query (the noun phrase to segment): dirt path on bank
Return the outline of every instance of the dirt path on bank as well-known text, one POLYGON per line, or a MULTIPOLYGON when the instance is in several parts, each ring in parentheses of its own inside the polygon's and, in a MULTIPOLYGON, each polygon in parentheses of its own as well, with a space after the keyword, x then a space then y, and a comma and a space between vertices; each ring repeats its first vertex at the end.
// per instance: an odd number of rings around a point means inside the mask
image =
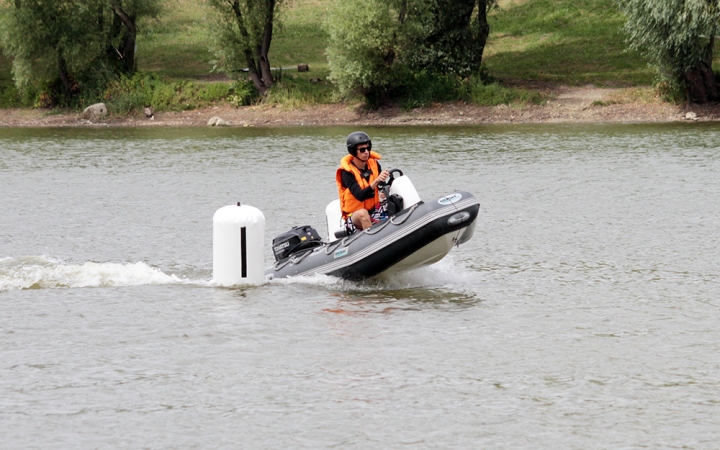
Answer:
POLYGON ((633 100, 627 89, 598 88, 593 86, 577 87, 558 86, 541 89, 553 98, 542 106, 510 106, 480 107, 459 103, 438 104, 405 112, 399 108, 392 108, 366 113, 355 107, 344 104, 323 105, 293 110, 276 107, 259 106, 236 108, 226 104, 190 111, 156 113, 153 118, 116 116, 96 121, 87 120, 78 112, 49 112, 45 110, 17 109, 0 110, 0 127, 62 127, 149 126, 206 126, 211 118, 219 116, 228 126, 302 126, 351 125, 361 126, 376 125, 458 125, 526 123, 651 123, 673 122, 690 120, 707 121, 720 121, 720 105, 692 105, 690 109, 665 103, 646 95, 644 100, 633 100))

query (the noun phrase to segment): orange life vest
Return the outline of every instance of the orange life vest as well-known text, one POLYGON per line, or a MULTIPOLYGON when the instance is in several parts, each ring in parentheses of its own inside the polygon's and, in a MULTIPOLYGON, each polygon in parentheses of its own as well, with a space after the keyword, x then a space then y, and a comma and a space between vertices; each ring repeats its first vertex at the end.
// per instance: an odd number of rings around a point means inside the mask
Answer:
POLYGON ((354 156, 349 154, 342 158, 340 162, 340 166, 336 172, 336 179, 338 190, 342 215, 344 220, 354 212, 363 209, 370 210, 379 204, 379 193, 376 189, 374 197, 361 201, 356 198, 349 189, 342 185, 342 172, 345 171, 351 172, 362 189, 367 187, 378 177, 379 173, 377 160, 381 159, 381 155, 371 150, 370 157, 367 162, 367 167, 371 172, 369 179, 365 180, 361 175, 361 171, 352 162, 354 156))

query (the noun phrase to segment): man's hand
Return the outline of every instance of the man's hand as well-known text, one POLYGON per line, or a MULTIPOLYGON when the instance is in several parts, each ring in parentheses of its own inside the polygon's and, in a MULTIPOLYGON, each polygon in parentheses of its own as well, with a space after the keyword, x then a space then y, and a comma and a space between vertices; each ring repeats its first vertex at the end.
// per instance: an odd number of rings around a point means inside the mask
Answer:
POLYGON ((382 170, 384 171, 381 171, 377 178, 370 185, 374 188, 372 189, 377 189, 379 183, 382 182, 386 182, 389 177, 390 176, 388 171, 386 170, 382 170))

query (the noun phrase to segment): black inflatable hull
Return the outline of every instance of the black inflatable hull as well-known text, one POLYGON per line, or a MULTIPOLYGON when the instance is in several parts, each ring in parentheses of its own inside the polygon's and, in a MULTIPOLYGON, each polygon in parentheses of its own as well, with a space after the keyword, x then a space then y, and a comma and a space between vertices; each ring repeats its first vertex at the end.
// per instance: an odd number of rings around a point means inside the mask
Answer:
POLYGON ((472 236, 479 210, 479 201, 471 194, 461 191, 415 205, 402 211, 388 220, 377 224, 364 231, 292 256, 276 264, 266 272, 266 279, 311 275, 319 273, 355 280, 367 278, 386 272, 401 271, 434 263, 446 255, 452 247, 466 242, 472 236))

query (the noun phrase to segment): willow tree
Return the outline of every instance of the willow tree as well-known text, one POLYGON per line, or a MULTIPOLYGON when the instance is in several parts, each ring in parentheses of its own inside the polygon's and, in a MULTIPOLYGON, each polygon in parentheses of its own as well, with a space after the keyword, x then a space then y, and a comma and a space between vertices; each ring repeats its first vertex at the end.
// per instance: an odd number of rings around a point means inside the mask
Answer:
POLYGON ((89 89, 100 90, 103 83, 122 72, 132 72, 135 68, 135 38, 137 31, 135 21, 143 15, 156 14, 160 0, 0 0, 1 13, 0 38, 5 54, 12 57, 12 74, 17 87, 23 93, 35 92, 41 98, 40 105, 70 104, 76 96, 89 89))
POLYGON ((214 27, 215 37, 214 44, 218 67, 229 75, 235 77, 242 68, 247 67, 252 82, 261 93, 265 94, 275 81, 272 75, 270 62, 268 57, 273 35, 273 28, 277 11, 282 0, 208 0, 218 13, 217 27, 214 27))
POLYGON ((717 0, 618 0, 618 5, 627 17, 625 28, 630 46, 641 51, 658 70, 661 77, 673 85, 683 89, 687 101, 703 103, 720 99, 718 87, 712 68, 714 44, 720 12, 717 0))

